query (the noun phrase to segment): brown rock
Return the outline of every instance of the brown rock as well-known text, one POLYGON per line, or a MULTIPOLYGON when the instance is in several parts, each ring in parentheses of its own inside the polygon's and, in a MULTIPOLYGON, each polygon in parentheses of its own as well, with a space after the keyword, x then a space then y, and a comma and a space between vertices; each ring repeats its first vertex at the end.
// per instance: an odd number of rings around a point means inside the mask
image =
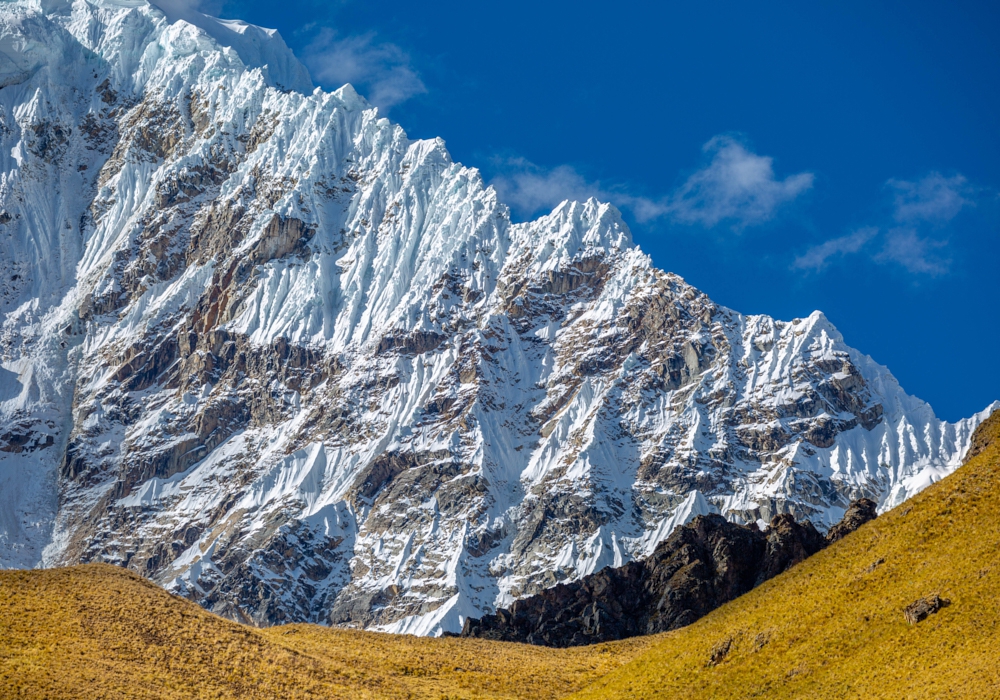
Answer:
POLYGON ((827 542, 832 543, 837 541, 856 530, 863 525, 877 517, 877 507, 875 502, 870 499, 862 498, 851 503, 841 521, 830 529, 827 536, 827 542))
POLYGON ((728 637, 715 645, 711 651, 709 663, 709 666, 715 666, 721 663, 726 658, 732 647, 733 641, 732 637, 728 637))
POLYGON ((925 598, 919 599, 906 607, 904 611, 904 616, 908 624, 916 624, 925 619, 930 615, 936 613, 941 609, 950 605, 951 601, 949 599, 941 598, 938 594, 934 594, 925 598))
POLYGON ((977 428, 972 437, 969 449, 965 459, 966 462, 979 454, 989 447, 996 438, 1000 424, 1000 410, 993 412, 990 417, 986 420, 977 428))
MULTIPOLYGON (((828 542, 808 521, 798 524, 790 514, 775 515, 766 531, 731 523, 719 515, 699 516, 676 530, 645 560, 633 561, 620 568, 609 567, 571 583, 558 585, 514 602, 510 609, 498 609, 495 614, 466 620, 461 636, 562 647, 602 642, 673 630, 687 625, 824 548, 828 542)), ((854 503, 848 512, 858 521, 865 522, 866 513, 874 516, 874 502, 870 508, 854 503)), ((730 649, 725 643, 712 653, 711 666, 721 662, 730 649)))

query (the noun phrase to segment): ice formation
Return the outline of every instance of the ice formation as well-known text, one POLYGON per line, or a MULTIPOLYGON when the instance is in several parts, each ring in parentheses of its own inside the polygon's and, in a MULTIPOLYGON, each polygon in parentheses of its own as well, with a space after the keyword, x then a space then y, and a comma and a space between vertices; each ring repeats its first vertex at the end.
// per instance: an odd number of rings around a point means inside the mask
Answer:
POLYGON ((260 624, 303 620, 436 635, 527 593, 647 554, 677 525, 709 511, 746 523, 790 511, 825 528, 839 519, 850 499, 868 495, 887 509, 958 467, 984 412, 954 424, 939 421, 927 404, 904 393, 887 369, 850 347, 821 313, 788 322, 723 309, 676 275, 658 270, 634 244, 616 209, 599 201, 567 202, 536 221, 517 225, 477 171, 453 162, 440 139, 414 141, 351 89, 313 90, 307 74, 275 32, 195 14, 170 19, 144 0, 33 0, 0 5, 0 565, 14 568, 98 560, 123 564, 223 615, 260 624))

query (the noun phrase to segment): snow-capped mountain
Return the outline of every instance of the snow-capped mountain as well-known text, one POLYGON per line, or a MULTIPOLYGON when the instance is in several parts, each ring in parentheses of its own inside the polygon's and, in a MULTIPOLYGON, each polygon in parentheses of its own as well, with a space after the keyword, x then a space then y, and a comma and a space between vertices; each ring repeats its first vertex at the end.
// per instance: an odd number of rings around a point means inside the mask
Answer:
POLYGON ((145 0, 21 0, 0 7, 0 566, 20 567, 100 560, 121 563, 223 615, 260 624, 305 620, 425 634, 460 630, 463 621, 558 582, 648 554, 678 524, 710 511, 744 523, 788 511, 828 528, 852 499, 867 495, 888 509, 957 467, 986 411, 953 425, 939 420, 927 404, 904 393, 887 369, 849 347, 821 312, 788 323, 723 309, 678 276, 657 269, 634 244, 616 209, 600 202, 566 203, 536 221, 517 225, 477 171, 452 162, 442 140, 412 141, 347 86, 329 94, 317 89, 276 32, 193 14, 172 22, 145 0))

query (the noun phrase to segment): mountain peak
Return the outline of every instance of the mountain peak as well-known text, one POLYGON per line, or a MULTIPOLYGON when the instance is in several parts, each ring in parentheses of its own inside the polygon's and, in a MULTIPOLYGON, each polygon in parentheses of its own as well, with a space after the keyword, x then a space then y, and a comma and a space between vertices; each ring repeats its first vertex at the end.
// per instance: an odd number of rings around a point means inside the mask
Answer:
POLYGON ((19 11, 26 16, 34 14, 47 17, 73 34, 80 43, 125 68, 137 67, 153 56, 142 52, 162 33, 181 23, 197 28, 208 42, 197 50, 232 50, 246 68, 261 70, 268 85, 284 91, 294 91, 307 94, 313 90, 313 83, 305 66, 297 59, 276 30, 259 27, 239 20, 225 20, 206 15, 185 2, 164 2, 155 4, 142 0, 16 0, 6 4, 9 11, 19 11))
POLYGON ((959 466, 980 416, 949 424, 900 389, 889 372, 850 348, 820 314, 790 323, 728 311, 642 254, 616 208, 596 200, 562 203, 546 216, 517 225, 478 171, 453 161, 441 139, 413 140, 347 86, 333 93, 314 91, 276 32, 190 13, 172 20, 146 2, 76 2, 71 7, 0 4, 0 77, 0 354, 0 564, 25 567, 100 560, 122 564, 224 615, 261 624, 308 620, 436 634, 547 586, 640 556, 697 511, 748 523, 791 512, 823 528, 837 521, 851 499, 868 496, 886 508, 959 466))
POLYGON ((269 84, 279 89, 309 94, 314 88, 309 72, 288 47, 277 30, 260 27, 238 20, 228 20, 216 18, 183 6, 173 10, 168 8, 173 4, 152 5, 159 8, 173 24, 180 21, 189 23, 201 29, 221 47, 228 47, 235 51, 247 68, 257 68, 264 71, 269 84))

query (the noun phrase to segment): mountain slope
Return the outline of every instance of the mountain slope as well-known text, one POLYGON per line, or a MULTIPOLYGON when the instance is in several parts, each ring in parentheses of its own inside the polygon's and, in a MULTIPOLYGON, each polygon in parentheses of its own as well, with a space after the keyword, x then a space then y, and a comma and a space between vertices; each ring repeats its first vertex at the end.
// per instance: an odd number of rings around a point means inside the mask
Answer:
POLYGON ((585 645, 672 630, 687 626, 722 604, 736 598, 795 565, 876 517, 874 502, 864 499, 851 504, 843 521, 831 529, 829 538, 823 538, 809 522, 798 523, 788 514, 775 516, 764 532, 754 524, 744 526, 732 523, 717 514, 697 516, 693 521, 678 528, 645 559, 630 562, 622 567, 608 567, 568 584, 560 584, 537 595, 518 600, 508 609, 499 609, 495 615, 466 619, 461 636, 562 647, 585 645))
POLYGON ((988 444, 959 471, 827 549, 685 629, 663 635, 646 653, 581 693, 578 697, 789 698, 815 697, 890 698, 996 697, 1000 692, 1000 669, 996 651, 1000 644, 1000 567, 995 556, 1000 546, 1000 415, 996 413, 977 435, 979 445, 988 444), (904 609, 914 601, 937 593, 951 604, 913 626, 904 620, 904 609))
POLYGON ((170 594, 129 572, 106 565, 89 565, 45 571, 0 572, 0 696, 33 698, 325 698, 553 698, 565 695, 630 659, 646 646, 645 640, 592 647, 585 650, 540 650, 529 646, 454 639, 432 639, 297 625, 258 630, 224 620, 170 594))
POLYGON ((1000 640, 1000 570, 994 558, 1000 546, 1000 412, 976 433, 981 452, 957 473, 758 588, 683 630, 608 644, 561 649, 468 639, 429 639, 300 625, 253 629, 221 619, 119 568, 97 565, 50 570, 0 572, 0 689, 10 696, 168 698, 207 697, 562 698, 588 686, 572 697, 887 698, 995 697, 1000 689, 1000 674, 995 651, 1000 640), (907 625, 902 612, 911 602, 937 592, 952 603, 916 625, 907 625))
POLYGON ((607 204, 566 202, 539 220, 516 224, 477 171, 453 162, 441 139, 414 141, 346 86, 332 93, 314 90, 277 33, 192 13, 173 22, 144 1, 20 0, 0 7, 0 567, 34 567, 101 561, 119 564, 230 618, 260 624, 315 621, 422 634, 458 631, 464 621, 552 585, 649 554, 677 525, 710 511, 746 523, 788 512, 823 529, 838 521, 850 501, 865 496, 888 508, 956 468, 983 413, 953 424, 938 420, 929 405, 904 393, 888 370, 850 347, 821 313, 785 322, 722 308, 676 275, 659 270, 635 245, 617 210, 607 204))

